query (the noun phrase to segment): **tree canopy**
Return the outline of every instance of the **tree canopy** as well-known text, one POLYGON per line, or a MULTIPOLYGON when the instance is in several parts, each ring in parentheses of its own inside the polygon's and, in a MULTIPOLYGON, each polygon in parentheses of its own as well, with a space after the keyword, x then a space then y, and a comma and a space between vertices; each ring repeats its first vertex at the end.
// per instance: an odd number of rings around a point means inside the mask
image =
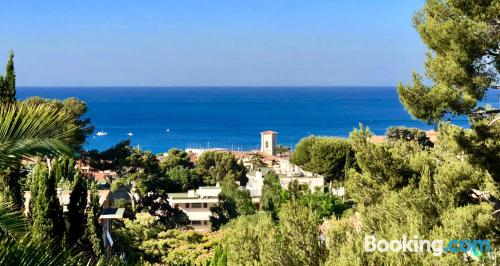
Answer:
POLYGON ((290 159, 291 162, 302 167, 306 170, 324 176, 326 182, 339 181, 343 180, 345 175, 345 171, 351 167, 350 163, 352 163, 351 159, 354 155, 349 142, 345 139, 329 137, 324 137, 310 136, 301 140, 298 144, 290 159))
POLYGON ((425 66, 426 77, 434 83, 428 84, 423 80, 420 74, 413 73, 413 84, 409 85, 399 84, 398 89, 401 101, 410 114, 423 121, 430 123, 436 123, 440 121, 447 115, 467 115, 476 110, 478 101, 483 99, 487 90, 493 83, 498 82, 498 76, 500 68, 500 24, 498 16, 500 12, 500 6, 497 1, 429 0, 414 16, 413 23, 421 38, 428 48, 425 66))
POLYGON ((227 152, 211 151, 204 152, 198 159, 195 170, 197 174, 203 178, 204 184, 214 186, 217 182, 221 182, 227 175, 233 175, 236 181, 239 181, 242 186, 246 185, 247 181, 246 173, 247 171, 245 167, 240 163, 237 160, 233 154, 227 152))

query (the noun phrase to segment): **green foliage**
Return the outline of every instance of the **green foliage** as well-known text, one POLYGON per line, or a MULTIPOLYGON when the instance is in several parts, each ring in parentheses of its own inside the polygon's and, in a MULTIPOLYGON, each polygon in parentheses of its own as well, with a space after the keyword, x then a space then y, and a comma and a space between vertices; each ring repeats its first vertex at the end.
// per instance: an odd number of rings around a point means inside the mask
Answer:
POLYGON ((90 166, 98 170, 112 170, 116 172, 121 176, 126 169, 126 166, 128 162, 127 158, 132 154, 132 149, 130 146, 130 140, 123 140, 118 143, 112 147, 104 151, 100 152, 96 150, 92 150, 85 153, 85 156, 90 166))
POLYGON ((195 170, 198 175, 203 178, 205 185, 210 185, 212 186, 221 181, 228 175, 232 175, 235 176, 235 180, 240 182, 243 187, 247 181, 246 172, 246 168, 242 164, 238 162, 233 154, 227 152, 209 151, 202 154, 198 159, 197 164, 195 170))
POLYGON ((56 184, 57 184, 62 180, 73 181, 73 179, 76 174, 75 162, 73 158, 65 157, 59 157, 54 159, 53 159, 51 164, 51 168, 54 173, 56 180, 56 184))
POLYGON ((408 141, 415 141, 419 143, 422 147, 431 147, 434 145, 433 144, 426 135, 425 131, 422 130, 417 128, 395 127, 391 127, 387 129, 386 133, 386 137, 391 141, 403 140, 408 141))
POLYGON ((82 256, 71 251, 61 251, 60 246, 49 240, 51 239, 43 239, 41 242, 34 239, 26 232, 27 228, 26 223, 21 213, 16 210, 15 206, 1 202, 0 203, 0 265, 84 265, 84 260, 82 256))
POLYGON ((75 136, 75 141, 72 147, 75 151, 82 152, 82 148, 86 141, 86 138, 92 134, 94 127, 89 118, 83 118, 88 110, 88 106, 85 102, 73 97, 68 98, 62 101, 55 99, 46 99, 36 96, 34 97, 29 97, 23 102, 30 105, 39 106, 45 106, 57 112, 63 112, 69 115, 73 121, 71 126, 78 128, 77 133, 75 136))
POLYGON ((302 206, 292 201, 292 202, 285 204, 282 208, 279 215, 280 222, 278 226, 283 245, 279 251, 281 263, 281 265, 320 265, 324 257, 324 247, 320 241, 319 222, 315 214, 310 208, 302 206))
MULTIPOLYGON (((385 186, 389 188, 400 188, 407 185, 411 182, 415 182, 412 178, 416 177, 415 172, 409 165, 411 155, 422 152, 420 145, 415 142, 408 142, 401 140, 388 142, 388 143, 375 144, 367 139, 372 133, 367 129, 362 127, 358 130, 354 130, 350 135, 349 140, 355 152, 355 156, 357 164, 364 176, 364 178, 356 174, 356 171, 352 171, 347 181, 350 185, 354 186, 352 190, 355 193, 363 193, 362 187, 366 185, 370 188, 378 186, 385 186)), ((355 200, 363 200, 361 197, 355 200)), ((369 189, 365 192, 371 193, 369 189)), ((366 200, 371 198, 364 198, 366 200)))
POLYGON ((249 161, 251 165, 251 169, 258 169, 262 167, 266 166, 264 162, 263 161, 264 158, 262 154, 256 152, 251 154, 250 159, 249 161))
POLYGON ((0 75, 0 103, 12 103, 16 102, 16 78, 14 66, 14 54, 11 50, 9 54, 9 59, 7 63, 6 68, 5 78, 0 75))
POLYGON ((104 256, 104 247, 102 241, 102 228, 99 222, 99 216, 101 212, 101 208, 99 202, 99 196, 96 185, 92 182, 89 186, 89 200, 86 212, 87 215, 86 220, 85 237, 88 242, 88 249, 92 255, 93 261, 98 261, 100 257, 104 256))
POLYGON ((159 162, 155 155, 150 151, 144 151, 137 149, 133 149, 130 155, 126 159, 126 165, 129 169, 128 172, 137 172, 141 171, 147 174, 159 175, 160 169, 159 162))
POLYGON ((192 231, 168 230, 155 220, 154 216, 147 213, 137 213, 136 220, 131 220, 127 219, 122 223, 115 224, 115 233, 118 238, 117 245, 121 248, 126 251, 129 263, 134 264, 142 259, 146 262, 153 263, 161 263, 167 265, 207 265, 215 254, 215 250, 218 245, 220 237, 220 233, 203 233, 192 231))
POLYGON ((215 249, 214 255, 211 260, 209 266, 227 266, 227 251, 222 248, 221 245, 218 245, 215 249))
POLYGON ((468 161, 474 165, 481 167, 487 170, 498 184, 500 181, 500 164, 498 163, 500 160, 500 116, 493 117, 482 119, 472 118, 472 130, 465 130, 461 129, 460 132, 453 136, 457 143, 460 149, 464 151, 468 155, 467 157, 468 161))
POLYGON ((283 200, 281 196, 282 194, 282 189, 278 175, 273 171, 272 171, 264 176, 262 192, 261 201, 261 208, 262 210, 270 212, 274 220, 278 220, 278 212, 281 204, 283 200))
POLYGON ((11 203, 3 202, 5 201, 0 201, 0 238, 4 239, 7 238, 16 238, 21 236, 26 233, 27 225, 20 212, 16 211, 16 206, 11 203))
POLYGON ((272 218, 266 213, 259 213, 252 215, 239 217, 229 223, 225 229, 223 244, 224 250, 227 254, 228 265, 271 265, 272 256, 277 247, 273 246, 277 241, 278 231, 272 218))
POLYGON ((240 215, 249 215, 255 213, 255 207, 252 202, 249 191, 245 190, 240 190, 238 186, 234 181, 234 176, 227 176, 224 180, 221 185, 222 189, 218 197, 219 201, 217 205, 210 208, 213 215, 209 217, 213 231, 217 231, 221 226, 227 223, 232 219, 236 218, 240 215))
POLYGON ((69 201, 67 217, 69 225, 68 232, 68 236, 67 240, 69 245, 72 246, 78 242, 83 236, 85 231, 86 220, 85 212, 87 205, 87 182, 81 174, 77 173, 74 179, 70 196, 70 201, 69 201))
POLYGON ((182 166, 176 166, 169 169, 166 173, 169 181, 168 188, 168 192, 184 192, 190 189, 195 189, 202 185, 202 180, 199 176, 195 174, 193 170, 182 166))
POLYGON ((22 170, 20 164, 16 164, 0 173, 0 200, 4 200, 4 201, 13 203, 18 206, 21 206, 23 202, 21 191, 21 180, 24 179, 26 174, 21 172, 22 170))
POLYGON ((328 192, 317 191, 311 192, 308 187, 300 187, 297 181, 291 182, 287 190, 283 190, 279 181, 279 178, 277 174, 272 171, 265 175, 261 200, 261 209, 270 213, 271 217, 276 221, 279 219, 278 214, 283 204, 293 201, 302 206, 307 207, 313 210, 318 220, 331 217, 333 215, 340 217, 344 211, 350 208, 352 203, 348 202, 343 202, 336 196, 328 192))
POLYGON ((279 223, 276 225, 270 215, 266 213, 260 213, 248 216, 240 216, 225 227, 223 245, 228 254, 228 265, 320 265, 324 259, 325 250, 323 245, 320 240, 319 229, 319 224, 314 213, 311 209, 300 205, 295 202, 291 202, 283 205, 279 215, 279 223))
POLYGON ((74 126, 73 119, 69 114, 55 110, 47 106, 41 106, 19 103, 17 104, 4 104, 0 105, 0 169, 6 169, 17 163, 22 159, 30 156, 43 155, 72 154, 78 128, 74 126))
POLYGON ((38 162, 33 170, 32 177, 32 186, 30 190, 32 194, 30 199, 31 207, 31 213, 33 220, 31 231, 34 238, 40 240, 47 239, 62 240, 65 233, 65 226, 61 206, 58 199, 56 190, 55 177, 53 172, 49 173, 46 163, 38 162))
POLYGON ((311 136, 301 140, 297 146, 291 158, 291 162, 302 167, 306 170, 324 176, 326 182, 341 181, 344 179, 347 164, 350 157, 353 157, 353 152, 349 143, 346 139, 325 137, 319 137, 311 136))
POLYGON ((330 193, 326 192, 317 191, 311 194, 309 190, 297 199, 297 203, 305 207, 311 208, 314 212, 318 220, 331 217, 333 215, 340 217, 344 211, 350 208, 350 204, 342 202, 338 197, 330 193))
POLYGON ((330 228, 327 239, 331 251, 326 265, 349 265, 384 264, 407 265, 458 264, 462 261, 461 254, 448 254, 437 258, 428 253, 418 255, 411 253, 401 256, 397 253, 367 253, 355 247, 363 246, 364 235, 376 235, 378 239, 401 239, 404 235, 409 236, 418 235, 420 239, 488 239, 495 243, 499 241, 494 232, 499 225, 497 219, 491 215, 492 207, 485 204, 478 205, 470 195, 473 189, 498 195, 498 187, 487 171, 468 162, 465 155, 458 145, 456 136, 462 131, 454 126, 444 125, 438 130, 439 138, 434 148, 423 150, 414 144, 401 140, 392 141, 388 143, 376 144, 366 141, 370 131, 362 129, 352 132, 350 139, 356 152, 359 170, 351 169, 346 185, 346 191, 357 203, 354 214, 339 221, 332 219, 329 223, 330 228))
POLYGON ((276 153, 281 156, 285 155, 286 153, 290 151, 290 147, 279 144, 276 148, 276 153))
POLYGON ((418 74, 414 73, 413 78, 413 84, 406 86, 399 83, 398 90, 401 101, 407 110, 416 118, 431 123, 439 122, 447 114, 457 115, 468 114, 474 110, 478 101, 482 100, 488 87, 496 80, 500 69, 498 46, 500 35, 498 29, 498 16, 500 8, 496 1, 429 0, 414 16, 414 25, 428 49, 427 58, 425 65, 427 77, 435 83, 431 85, 426 85, 418 74))
POLYGON ((145 211, 154 216, 157 221, 167 229, 171 229, 184 226, 189 224, 189 219, 185 213, 181 210, 177 208, 173 208, 169 203, 166 194, 162 195, 158 194, 154 192, 151 192, 142 198, 140 203, 137 209, 138 212, 145 211))
POLYGON ((316 143, 318 137, 314 136, 309 136, 300 140, 299 144, 296 145, 295 150, 292 155, 290 159, 291 162, 297 165, 305 165, 311 161, 311 150, 312 146, 316 143))
POLYGON ((160 162, 160 166, 163 171, 167 172, 173 168, 179 166, 185 168, 190 169, 194 167, 194 165, 191 161, 190 157, 188 153, 177 149, 170 149, 168 152, 166 157, 160 162))

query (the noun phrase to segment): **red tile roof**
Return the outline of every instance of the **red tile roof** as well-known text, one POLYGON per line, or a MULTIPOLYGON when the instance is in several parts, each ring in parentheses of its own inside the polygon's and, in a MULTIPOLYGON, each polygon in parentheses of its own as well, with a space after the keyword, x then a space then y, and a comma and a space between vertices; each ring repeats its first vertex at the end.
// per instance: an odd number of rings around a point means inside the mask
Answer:
POLYGON ((373 135, 375 136, 371 136, 369 139, 374 143, 381 143, 385 141, 385 136, 381 136, 373 135))

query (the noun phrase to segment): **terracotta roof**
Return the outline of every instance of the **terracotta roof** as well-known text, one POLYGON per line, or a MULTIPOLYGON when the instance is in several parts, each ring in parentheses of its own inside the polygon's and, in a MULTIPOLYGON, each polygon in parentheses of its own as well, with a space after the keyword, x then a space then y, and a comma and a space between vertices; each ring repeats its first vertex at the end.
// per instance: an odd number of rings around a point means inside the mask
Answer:
POLYGON ((368 139, 370 140, 374 143, 381 143, 385 141, 385 136, 379 136, 375 135, 373 136, 372 136, 368 139))
POLYGON ((429 130, 425 132, 426 134, 426 135, 432 143, 435 143, 438 137, 438 132, 437 132, 433 130, 429 130))
POLYGON ((269 130, 261 132, 261 134, 265 135, 272 134, 277 134, 277 132, 269 130))

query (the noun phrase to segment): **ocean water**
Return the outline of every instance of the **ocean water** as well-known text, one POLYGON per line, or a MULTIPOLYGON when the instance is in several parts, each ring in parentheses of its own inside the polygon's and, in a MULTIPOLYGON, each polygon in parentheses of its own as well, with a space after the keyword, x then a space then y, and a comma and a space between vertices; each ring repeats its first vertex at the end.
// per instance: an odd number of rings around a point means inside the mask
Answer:
MULTIPOLYGON (((133 145, 159 153, 174 147, 182 149, 186 148, 215 147, 239 150, 258 149, 261 131, 273 130, 278 132, 278 143, 292 147, 302 138, 309 135, 341 136, 345 137, 361 123, 367 126, 377 134, 383 134, 387 127, 394 126, 418 127, 424 129, 432 129, 433 127, 412 119, 400 104, 396 89, 392 87, 167 87, 35 87, 18 87, 18 98, 23 99, 29 96, 37 95, 42 97, 63 99, 72 96, 85 100, 89 107, 88 115, 96 127, 94 134, 88 140, 86 148, 103 150, 124 139, 128 139, 127 132, 133 132, 131 139, 133 145), (98 137, 95 133, 104 130, 109 135, 98 137)), ((464 117, 454 118, 453 123, 463 126, 469 126, 467 121, 464 117)), ((498 103, 498 93, 490 93, 487 102, 498 103)))

